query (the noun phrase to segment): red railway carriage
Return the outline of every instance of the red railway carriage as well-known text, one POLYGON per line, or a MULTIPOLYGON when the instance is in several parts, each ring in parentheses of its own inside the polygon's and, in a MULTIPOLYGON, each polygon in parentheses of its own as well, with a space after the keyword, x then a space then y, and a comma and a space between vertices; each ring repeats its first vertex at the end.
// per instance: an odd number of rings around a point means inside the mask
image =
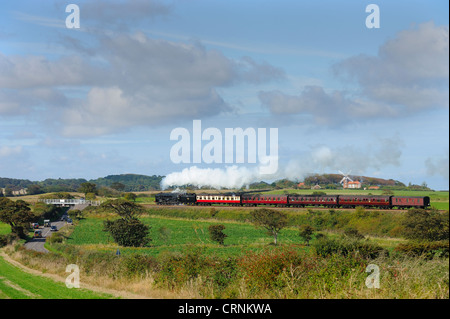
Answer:
POLYGON ((242 198, 242 204, 247 206, 268 205, 287 206, 288 202, 288 196, 286 195, 243 195, 242 198))
POLYGON ((339 195, 339 206, 344 207, 351 207, 353 208, 359 206, 368 207, 391 208, 390 200, 390 196, 373 196, 343 195, 339 195))
POLYGON ((404 208, 426 208, 430 206, 430 199, 428 196, 420 197, 414 197, 396 196, 392 196, 391 199, 391 204, 393 207, 404 208))
POLYGON ((338 198, 339 197, 330 195, 331 196, 323 195, 325 196, 303 195, 290 195, 289 198, 289 205, 296 207, 302 207, 311 205, 315 206, 336 207, 337 207, 338 203, 338 198))
POLYGON ((241 198, 240 197, 242 196, 236 195, 232 195, 212 194, 200 194, 196 196, 197 205, 204 205, 219 204, 240 205, 241 198))

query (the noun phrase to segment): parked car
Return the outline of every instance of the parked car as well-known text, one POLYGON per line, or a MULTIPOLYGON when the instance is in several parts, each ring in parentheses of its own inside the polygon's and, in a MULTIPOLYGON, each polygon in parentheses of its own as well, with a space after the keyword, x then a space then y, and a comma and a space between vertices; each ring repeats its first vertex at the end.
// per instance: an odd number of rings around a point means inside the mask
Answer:
POLYGON ((73 225, 73 223, 72 219, 68 218, 67 221, 67 223, 73 225))
POLYGON ((47 220, 44 220, 44 227, 50 227, 51 225, 51 223, 49 219, 45 219, 47 220))
POLYGON ((37 223, 32 223, 32 228, 35 229, 39 229, 39 224, 37 223))
POLYGON ((58 230, 56 226, 54 225, 53 224, 50 228, 51 231, 57 231, 58 230))

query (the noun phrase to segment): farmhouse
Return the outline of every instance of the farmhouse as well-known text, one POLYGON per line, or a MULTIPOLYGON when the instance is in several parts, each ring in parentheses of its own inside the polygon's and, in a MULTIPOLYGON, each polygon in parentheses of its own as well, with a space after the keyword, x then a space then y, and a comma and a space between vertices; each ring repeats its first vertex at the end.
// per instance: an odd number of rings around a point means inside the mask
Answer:
POLYGON ((358 181, 349 181, 349 182, 344 184, 344 188, 358 189, 361 188, 361 183, 358 181))

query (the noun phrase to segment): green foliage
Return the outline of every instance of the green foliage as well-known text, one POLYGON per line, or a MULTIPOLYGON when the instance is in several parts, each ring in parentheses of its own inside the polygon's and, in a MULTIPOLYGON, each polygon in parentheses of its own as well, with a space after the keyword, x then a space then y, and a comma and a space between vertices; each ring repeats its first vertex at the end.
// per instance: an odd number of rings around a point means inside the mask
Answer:
POLYGON ((62 208, 59 208, 54 205, 48 204, 46 204, 42 202, 36 202, 33 206, 32 208, 33 212, 36 217, 36 218, 55 219, 60 213, 62 208))
POLYGON ((69 209, 67 213, 71 219, 78 219, 78 220, 82 218, 83 216, 83 215, 82 211, 81 211, 77 209, 69 209))
POLYGON ((403 222, 404 230, 404 234, 406 238, 414 240, 423 240, 430 241, 449 240, 449 215, 448 211, 445 213, 441 213, 435 210, 411 209, 407 213, 403 222))
POLYGON ((74 196, 67 192, 55 192, 57 193, 44 194, 39 196, 40 199, 74 199, 74 196))
POLYGON ((65 237, 62 233, 57 233, 59 232, 55 233, 54 233, 49 237, 45 240, 50 244, 61 243, 64 241, 65 237))
POLYGON ((309 245, 309 243, 312 238, 313 232, 314 232, 314 228, 309 225, 307 225, 303 224, 305 225, 300 225, 299 230, 299 235, 305 242, 306 240, 308 247, 309 245))
POLYGON ((346 227, 344 231, 344 236, 348 238, 359 240, 366 238, 355 228, 351 227, 346 227))
POLYGON ((205 255, 200 248, 193 247, 189 247, 184 253, 172 252, 174 253, 163 253, 159 259, 159 271, 156 277, 156 282, 159 284, 167 285, 172 288, 188 281, 196 278, 206 269, 213 264, 212 259, 205 255))
POLYGON ((83 182, 78 189, 78 192, 84 193, 85 195, 85 197, 88 193, 92 193, 96 194, 97 192, 96 184, 88 182, 83 182))
POLYGON ((124 256, 121 260, 121 266, 122 272, 126 277, 143 276, 148 272, 156 270, 157 264, 153 257, 145 256, 135 253, 127 256, 124 256))
POLYGON ((85 194, 85 199, 88 200, 95 200, 96 198, 96 194, 94 192, 90 192, 85 194))
POLYGON ((250 214, 252 222, 258 227, 262 227, 267 230, 267 234, 274 236, 274 244, 277 245, 277 240, 278 234, 283 228, 287 226, 288 220, 286 214, 282 212, 264 208, 262 209, 253 210, 250 214))
POLYGON ((399 244, 395 249, 396 252, 400 252, 415 257, 422 256, 428 259, 432 259, 437 256, 438 257, 449 258, 449 241, 437 241, 435 242, 410 242, 406 244, 399 244))
POLYGON ((21 238, 26 238, 26 231, 28 228, 30 223, 35 220, 35 216, 30 209, 29 204, 21 200, 13 201, 3 196, 0 200, 0 221, 9 224, 11 227, 11 232, 15 234, 21 238))
POLYGON ((115 200, 109 200, 105 202, 103 202, 100 206, 100 208, 104 209, 109 210, 117 214, 121 217, 125 219, 131 218, 136 216, 139 215, 144 212, 144 210, 142 206, 129 201, 124 199, 117 199, 115 200))
POLYGON ((132 202, 136 201, 137 195, 133 193, 127 193, 124 195, 124 199, 130 201, 134 201, 132 202))
POLYGON ((223 231, 225 228, 225 226, 221 224, 217 225, 210 225, 208 228, 209 233, 212 241, 215 241, 222 245, 224 244, 224 241, 226 237, 228 237, 223 231))
POLYGON ((8 234, 0 235, 0 248, 13 243, 15 241, 19 240, 20 238, 14 233, 10 233, 8 234))
POLYGON ((104 230, 110 233, 116 243, 121 246, 128 247, 141 247, 147 245, 151 240, 148 236, 149 230, 150 228, 144 224, 137 218, 132 217, 126 219, 122 218, 112 221, 108 220, 104 222, 104 230))
POLYGON ((314 247, 316 254, 322 257, 326 257, 331 255, 336 254, 344 256, 359 256, 365 258, 373 259, 383 254, 387 254, 386 250, 376 244, 365 241, 350 239, 334 239, 324 238, 314 242, 312 246, 314 247))
POLYGON ((129 192, 133 192, 153 190, 159 190, 161 181, 164 176, 155 176, 157 175, 150 176, 135 174, 124 174, 120 175, 111 175, 91 181, 99 186, 110 187, 122 191, 129 192), (124 186, 122 189, 122 185, 124 186))
POLYGON ((113 221, 108 220, 104 222, 104 230, 110 233, 116 243, 122 246, 129 247, 139 247, 147 245, 151 240, 148 235, 150 227, 142 223, 136 216, 143 212, 142 206, 123 199, 118 199, 105 202, 101 204, 101 208, 111 210, 121 217, 113 221))
POLYGON ((280 278, 284 272, 289 270, 292 266, 294 268, 299 265, 301 261, 297 252, 287 249, 276 249, 278 250, 268 249, 260 253, 255 253, 251 252, 242 257, 239 261, 239 266, 246 284, 251 289, 270 289, 275 287, 280 288, 281 278, 280 278))

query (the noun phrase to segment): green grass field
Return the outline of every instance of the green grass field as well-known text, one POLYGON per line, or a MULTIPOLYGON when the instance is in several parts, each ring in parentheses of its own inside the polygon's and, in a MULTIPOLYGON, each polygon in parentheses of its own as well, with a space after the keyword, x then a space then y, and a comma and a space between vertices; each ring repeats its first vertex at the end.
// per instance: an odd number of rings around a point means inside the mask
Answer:
POLYGON ((97 299, 114 298, 110 295, 97 293, 81 288, 67 288, 64 282, 56 282, 48 278, 30 274, 10 264, 0 257, 0 299, 97 299))
MULTIPOLYGON (((169 218, 148 216, 144 216, 140 218, 146 225, 151 226, 150 233, 151 243, 151 247, 135 248, 120 248, 121 253, 133 252, 137 252, 149 255, 157 255, 164 251, 182 251, 190 246, 201 246, 208 251, 213 251, 220 255, 237 255, 249 250, 257 250, 264 247, 273 242, 273 237, 267 235, 263 229, 257 229, 253 225, 238 222, 222 221, 214 221, 192 220, 176 218, 169 218), (208 229, 209 225, 223 223, 226 228, 224 231, 229 237, 225 239, 225 245, 221 246, 215 242, 210 240, 208 229), (164 232, 166 237, 160 234, 164 232), (164 227, 166 231, 161 231, 164 227)), ((106 232, 102 231, 104 218, 94 217, 90 217, 80 221, 74 228, 74 230, 67 241, 67 244, 74 245, 81 245, 87 249, 98 249, 115 253, 118 247, 110 236, 106 232)), ((295 243, 303 244, 296 228, 291 227, 282 230, 278 238, 279 242, 289 244, 295 243)))

